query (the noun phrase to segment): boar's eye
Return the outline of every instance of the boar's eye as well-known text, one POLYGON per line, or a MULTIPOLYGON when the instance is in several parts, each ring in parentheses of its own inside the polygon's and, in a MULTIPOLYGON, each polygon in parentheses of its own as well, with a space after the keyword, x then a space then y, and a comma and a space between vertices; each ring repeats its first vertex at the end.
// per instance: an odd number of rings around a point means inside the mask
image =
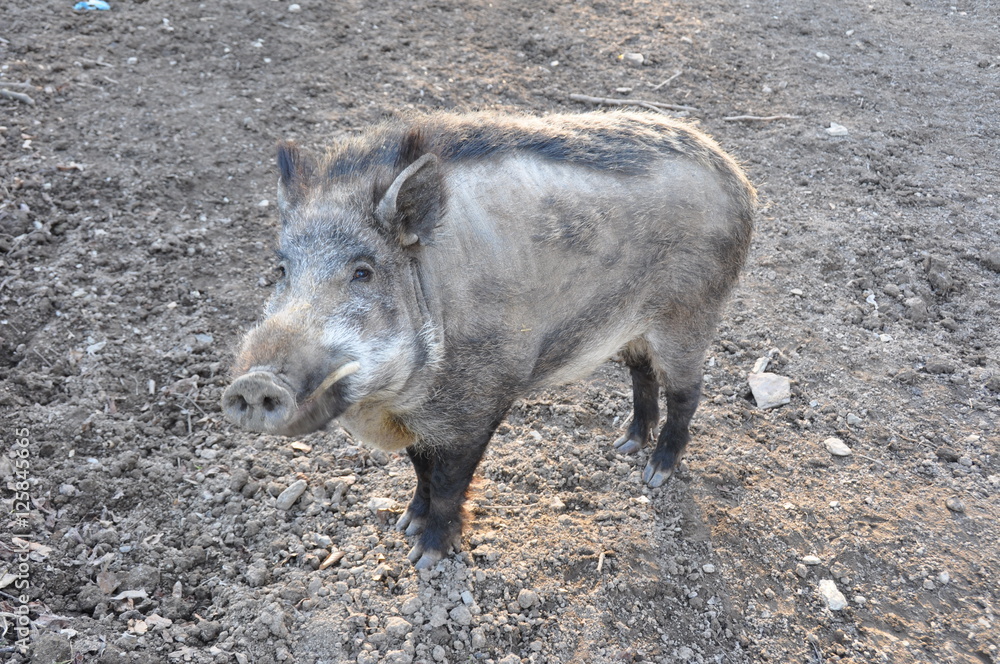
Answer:
POLYGON ((285 279, 287 275, 287 269, 284 261, 275 266, 275 272, 276 280, 280 281, 285 279))
POLYGON ((365 267, 358 267, 354 270, 351 281, 354 282, 366 282, 370 280, 372 275, 372 269, 365 267))

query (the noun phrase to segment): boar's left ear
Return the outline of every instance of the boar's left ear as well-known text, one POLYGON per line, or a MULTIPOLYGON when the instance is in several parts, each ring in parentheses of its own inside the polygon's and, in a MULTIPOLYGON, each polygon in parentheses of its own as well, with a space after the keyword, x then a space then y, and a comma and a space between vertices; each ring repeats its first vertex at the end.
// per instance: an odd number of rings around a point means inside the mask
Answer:
POLYGON ((390 233, 398 234, 399 241, 404 247, 418 243, 429 244, 443 207, 443 185, 439 158, 431 153, 426 153, 399 173, 378 202, 376 210, 376 217, 390 233))
POLYGON ((296 204, 302 196, 314 169, 311 161, 307 156, 303 155, 296 144, 290 141, 284 141, 278 144, 277 157, 279 172, 278 203, 279 211, 283 213, 296 204))

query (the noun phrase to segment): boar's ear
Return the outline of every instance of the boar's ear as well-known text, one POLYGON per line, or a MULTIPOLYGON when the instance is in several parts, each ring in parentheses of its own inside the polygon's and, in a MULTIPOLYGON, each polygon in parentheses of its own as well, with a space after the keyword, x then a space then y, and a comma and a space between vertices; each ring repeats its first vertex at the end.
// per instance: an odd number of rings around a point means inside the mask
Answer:
POLYGON ((283 213, 296 204, 301 198, 307 186, 313 170, 311 161, 301 153, 297 145, 290 141, 284 141, 278 144, 277 157, 279 172, 278 203, 279 211, 283 213))
POLYGON ((376 218, 391 233, 397 234, 400 242, 404 247, 418 243, 429 244, 436 224, 443 208, 443 185, 439 158, 431 153, 426 153, 399 173, 377 203, 376 218))

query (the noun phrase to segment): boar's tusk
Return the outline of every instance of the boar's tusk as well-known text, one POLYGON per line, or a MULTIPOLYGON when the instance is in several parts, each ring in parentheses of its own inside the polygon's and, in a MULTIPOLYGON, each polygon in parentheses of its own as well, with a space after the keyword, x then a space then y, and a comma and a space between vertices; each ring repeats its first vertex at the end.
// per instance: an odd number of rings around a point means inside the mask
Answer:
POLYGON ((328 375, 316 390, 308 397, 307 401, 312 401, 317 399, 329 389, 334 384, 344 378, 357 372, 360 368, 360 364, 356 361, 352 361, 341 366, 328 375))

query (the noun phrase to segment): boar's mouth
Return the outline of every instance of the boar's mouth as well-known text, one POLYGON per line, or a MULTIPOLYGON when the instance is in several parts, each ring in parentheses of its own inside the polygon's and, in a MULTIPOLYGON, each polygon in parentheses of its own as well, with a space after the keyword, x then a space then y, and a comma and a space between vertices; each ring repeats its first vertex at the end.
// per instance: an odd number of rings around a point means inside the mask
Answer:
POLYGON ((222 398, 223 412, 230 421, 248 430, 288 436, 302 435, 318 430, 345 411, 350 403, 345 397, 342 380, 358 371, 360 363, 354 361, 343 364, 332 371, 310 395, 298 403, 294 392, 280 376, 267 369, 252 369, 235 380, 225 391, 222 398))

